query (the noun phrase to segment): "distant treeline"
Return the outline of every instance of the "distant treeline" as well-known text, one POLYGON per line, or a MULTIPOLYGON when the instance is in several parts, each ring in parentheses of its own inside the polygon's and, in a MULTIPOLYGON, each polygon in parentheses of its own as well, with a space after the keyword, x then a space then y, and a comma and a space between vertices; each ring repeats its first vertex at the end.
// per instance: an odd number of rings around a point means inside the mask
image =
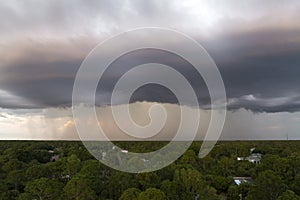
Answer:
MULTIPOLYGON (((173 200, 220 200, 224 199, 233 200, 245 199, 250 200, 300 200, 300 141, 220 141, 205 158, 199 159, 197 155, 202 142, 193 142, 188 151, 175 162, 168 166, 156 172, 132 174, 114 170, 106 166, 97 160, 89 153, 81 142, 69 141, 0 141, 0 200, 31 200, 35 199, 44 200, 74 199, 79 200, 119 200, 158 200, 162 199, 173 200), (259 162, 252 162, 249 158, 256 155, 259 162)), ((149 152, 159 149, 169 142, 115 142, 115 145, 132 152, 149 152)))

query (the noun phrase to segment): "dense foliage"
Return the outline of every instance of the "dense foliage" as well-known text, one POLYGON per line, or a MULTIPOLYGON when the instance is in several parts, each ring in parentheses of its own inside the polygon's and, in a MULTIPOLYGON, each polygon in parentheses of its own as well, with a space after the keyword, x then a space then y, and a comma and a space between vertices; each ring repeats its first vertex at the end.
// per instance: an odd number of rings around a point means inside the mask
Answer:
MULTIPOLYGON (((25 200, 38 199, 42 200, 51 199, 55 200, 62 199, 92 200, 97 199, 144 200, 159 200, 163 199, 178 200, 189 200, 199 199, 216 200, 221 199, 236 200, 243 199, 254 200, 258 199, 263 200, 300 200, 300 152, 299 147, 300 141, 262 141, 218 142, 214 149, 209 155, 202 159, 197 157, 201 142, 194 142, 187 152, 174 163, 165 168, 155 172, 134 174, 124 173, 108 168, 92 157, 80 142, 47 141, 43 142, 17 141, 0 141, 0 199, 14 199, 25 200), (246 160, 237 161, 237 157, 245 157, 250 155, 250 148, 255 148, 254 153, 262 153, 261 164, 255 164, 246 160), (253 182, 248 182, 237 185, 232 177, 251 177, 253 182)), ((116 145, 134 152, 145 152, 155 150, 166 144, 165 142, 117 142, 116 145)))

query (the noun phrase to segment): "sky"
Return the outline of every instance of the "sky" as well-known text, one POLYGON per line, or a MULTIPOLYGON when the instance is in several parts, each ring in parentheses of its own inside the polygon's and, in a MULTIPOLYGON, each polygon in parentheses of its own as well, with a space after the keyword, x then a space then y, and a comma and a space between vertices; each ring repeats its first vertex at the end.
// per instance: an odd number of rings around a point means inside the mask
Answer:
MULTIPOLYGON (((29 1, 24 2, 18 1, 5 1, 0 4, 0 139, 78 139, 72 118, 72 88, 77 71, 84 59, 95 46, 114 35, 131 29, 143 27, 160 27, 172 29, 188 35, 201 44, 214 60, 222 76, 226 88, 228 113, 221 139, 233 140, 240 139, 300 139, 300 78, 300 23, 300 2, 296 0, 278 1, 179 1, 88 1, 29 1)), ((206 86, 201 78, 187 62, 167 52, 150 49, 132 52, 117 59, 104 74, 102 87, 97 89, 97 114, 104 113, 99 123, 106 128, 113 138, 127 139, 120 134, 110 115, 109 103, 113 86, 123 73, 135 66, 148 61, 153 61, 170 65, 188 78, 198 97, 203 123, 207 124, 210 113, 208 106, 210 102, 206 86)), ((151 85, 138 90, 131 99, 132 116, 142 124, 146 124, 149 120, 147 116, 147 108, 153 104, 162 104, 172 117, 157 139, 166 139, 174 133, 174 124, 179 123, 177 108, 190 109, 187 105, 178 105, 175 96, 164 88, 156 85, 151 85)), ((204 124, 199 130, 198 139, 202 139, 206 128, 204 124)), ((111 49, 108 54, 115 50, 111 49)))

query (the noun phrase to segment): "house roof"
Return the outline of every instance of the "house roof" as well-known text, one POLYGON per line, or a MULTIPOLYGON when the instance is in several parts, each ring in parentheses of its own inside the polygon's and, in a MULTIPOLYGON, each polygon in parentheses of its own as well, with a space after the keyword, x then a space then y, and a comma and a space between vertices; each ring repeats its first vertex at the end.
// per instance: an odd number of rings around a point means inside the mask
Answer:
POLYGON ((260 161, 262 159, 259 157, 254 156, 250 156, 245 159, 249 160, 260 161))
POLYGON ((234 181, 237 185, 239 185, 243 183, 248 183, 252 184, 253 183, 253 179, 250 177, 233 177, 234 181))

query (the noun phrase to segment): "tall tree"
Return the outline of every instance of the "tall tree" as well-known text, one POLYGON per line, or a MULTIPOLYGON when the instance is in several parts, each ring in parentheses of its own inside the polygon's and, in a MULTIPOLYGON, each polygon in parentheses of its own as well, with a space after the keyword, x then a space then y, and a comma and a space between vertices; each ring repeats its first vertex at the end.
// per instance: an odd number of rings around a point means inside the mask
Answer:
POLYGON ((168 180, 164 180, 161 185, 160 189, 165 193, 166 197, 167 200, 180 200, 179 193, 178 195, 176 189, 177 191, 176 184, 172 181, 168 180))
POLYGON ((285 186, 279 176, 275 174, 275 172, 271 170, 267 170, 259 174, 255 181, 255 184, 251 190, 250 189, 249 199, 271 200, 276 200, 278 197, 283 191, 285 186))
POLYGON ((64 190, 68 198, 68 199, 75 200, 81 200, 83 199, 88 200, 92 200, 96 199, 96 196, 95 191, 90 188, 86 180, 82 177, 78 176, 74 176, 67 184, 64 188, 64 190))
POLYGON ((165 195, 161 190, 154 188, 149 188, 145 191, 140 193, 138 199, 139 200, 165 200, 165 195))
POLYGON ((79 158, 74 154, 73 154, 67 158, 67 162, 65 168, 64 173, 71 176, 71 177, 77 174, 79 171, 81 167, 81 162, 79 158))
POLYGON ((62 197, 63 184, 56 180, 49 179, 45 178, 41 178, 33 181, 28 182, 25 187, 25 194, 21 195, 19 199, 33 199, 46 200, 61 199, 62 197))
POLYGON ((280 196, 279 196, 277 200, 300 200, 300 197, 293 192, 294 191, 288 190, 285 192, 280 196))
POLYGON ((139 189, 135 188, 127 188, 129 189, 125 190, 119 199, 120 200, 138 200, 138 197, 141 191, 139 189))
POLYGON ((227 195, 227 200, 240 200, 240 198, 239 189, 237 185, 232 185, 228 188, 227 195))
POLYGON ((137 182, 138 180, 139 186, 142 190, 146 190, 148 188, 152 188, 150 187, 154 188, 159 186, 160 180, 160 179, 155 172, 149 172, 147 173, 141 173, 137 174, 136 178, 137 182))

